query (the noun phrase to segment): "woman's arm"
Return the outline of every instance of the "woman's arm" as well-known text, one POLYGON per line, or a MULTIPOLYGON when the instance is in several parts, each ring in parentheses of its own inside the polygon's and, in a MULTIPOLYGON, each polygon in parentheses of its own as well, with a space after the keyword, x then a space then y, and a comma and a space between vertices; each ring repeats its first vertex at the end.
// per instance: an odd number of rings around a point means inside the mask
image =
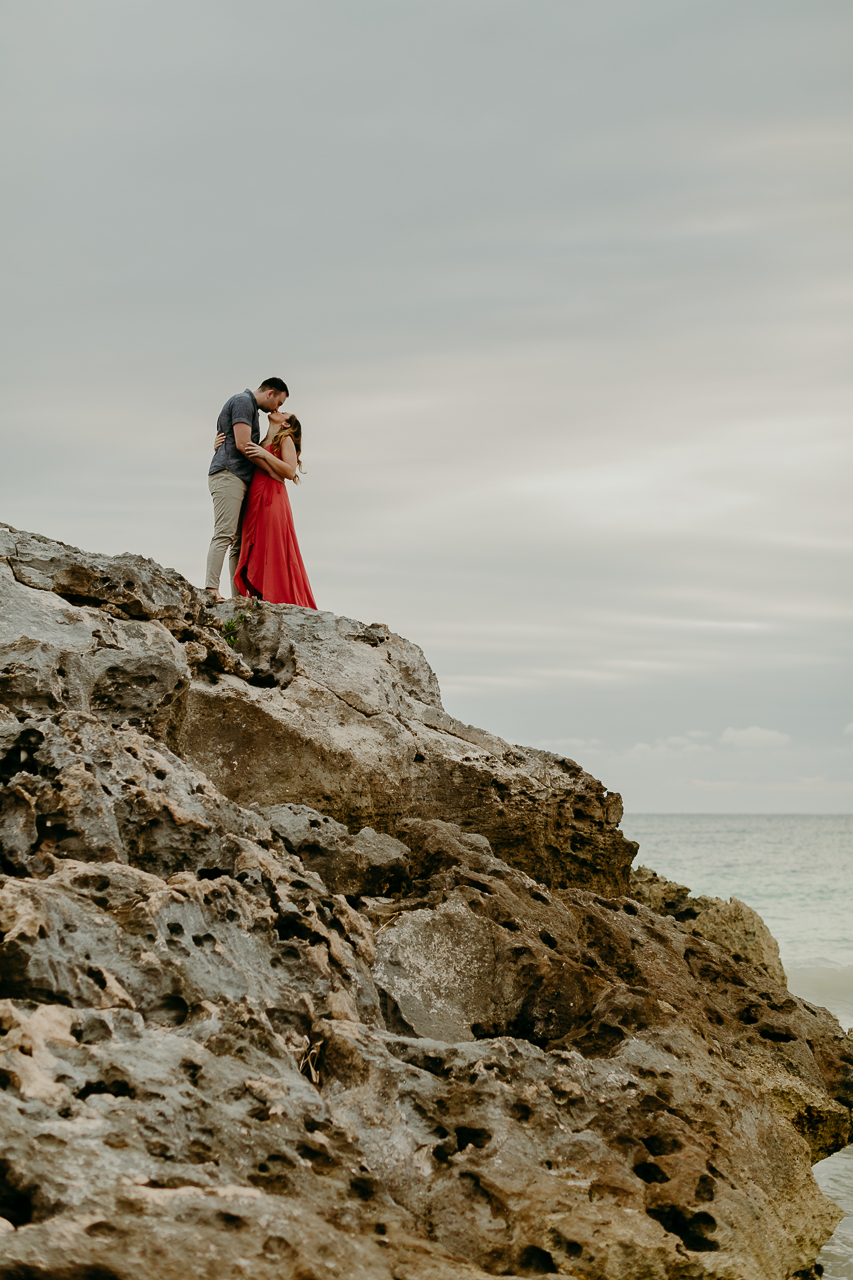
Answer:
POLYGON ((281 480, 288 479, 293 480, 296 474, 297 461, 295 447, 291 437, 285 437, 282 443, 282 452, 283 456, 281 460, 259 446, 253 445, 246 446, 244 452, 256 465, 260 465, 276 478, 281 480))
POLYGON ((258 469, 262 470, 272 478, 282 483, 284 481, 273 468, 272 464, 275 460, 269 458, 271 457, 262 450, 265 456, 262 458, 257 456, 251 457, 251 460, 258 469))

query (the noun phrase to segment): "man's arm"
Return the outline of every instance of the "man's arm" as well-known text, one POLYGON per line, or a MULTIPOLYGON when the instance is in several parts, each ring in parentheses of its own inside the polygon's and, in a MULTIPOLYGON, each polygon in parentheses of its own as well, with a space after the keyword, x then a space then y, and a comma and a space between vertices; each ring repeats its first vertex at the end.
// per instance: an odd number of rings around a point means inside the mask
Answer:
POLYGON ((274 474, 265 462, 269 455, 264 450, 260 450, 258 446, 253 444, 251 437, 251 425, 245 422, 235 422, 233 426, 235 444, 236 448, 256 466, 260 467, 269 473, 274 474))

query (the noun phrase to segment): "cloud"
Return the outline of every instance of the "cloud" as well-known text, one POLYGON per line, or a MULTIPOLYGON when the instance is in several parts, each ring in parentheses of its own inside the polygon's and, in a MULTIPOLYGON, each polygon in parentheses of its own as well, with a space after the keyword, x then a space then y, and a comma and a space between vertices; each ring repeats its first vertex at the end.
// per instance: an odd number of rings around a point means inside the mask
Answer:
POLYGON ((790 736, 779 731, 752 726, 744 729, 727 728, 720 737, 720 744, 747 750, 757 750, 779 748, 789 745, 792 740, 790 736))
POLYGON ((713 748, 704 744, 700 744, 678 735, 672 735, 665 738, 659 738, 653 743, 642 741, 637 742, 623 754, 628 757, 656 755, 662 757, 667 757, 710 752, 713 748))

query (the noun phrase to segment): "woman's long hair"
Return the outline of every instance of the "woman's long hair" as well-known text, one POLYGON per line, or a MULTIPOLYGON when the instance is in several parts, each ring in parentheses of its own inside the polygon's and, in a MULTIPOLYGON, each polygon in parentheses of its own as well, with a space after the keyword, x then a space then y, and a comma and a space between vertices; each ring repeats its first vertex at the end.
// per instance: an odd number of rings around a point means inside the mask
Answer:
POLYGON ((302 435, 301 423, 295 415, 290 415, 286 424, 279 428, 272 442, 272 448, 278 450, 280 455, 280 446, 283 440, 289 436, 293 439, 297 458, 297 473, 294 477, 293 483, 300 484, 299 475, 303 470, 301 463, 302 435))

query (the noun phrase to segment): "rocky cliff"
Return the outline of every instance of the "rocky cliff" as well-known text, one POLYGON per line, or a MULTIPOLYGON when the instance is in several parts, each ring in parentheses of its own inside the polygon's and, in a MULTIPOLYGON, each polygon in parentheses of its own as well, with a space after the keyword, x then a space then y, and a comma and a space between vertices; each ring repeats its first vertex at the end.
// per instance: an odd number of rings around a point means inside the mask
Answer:
POLYGON ((422 652, 383 627, 284 606, 205 609, 202 597, 177 574, 135 556, 99 557, 0 525, 0 1280, 135 1280, 139 1278, 428 1280, 551 1274, 614 1280, 762 1280, 813 1276, 813 1259, 839 1216, 814 1185, 809 1163, 846 1143, 853 1092, 853 1047, 832 1016, 789 995, 754 922, 629 870, 636 848, 620 834, 621 801, 572 761, 510 745, 448 717, 422 652))

